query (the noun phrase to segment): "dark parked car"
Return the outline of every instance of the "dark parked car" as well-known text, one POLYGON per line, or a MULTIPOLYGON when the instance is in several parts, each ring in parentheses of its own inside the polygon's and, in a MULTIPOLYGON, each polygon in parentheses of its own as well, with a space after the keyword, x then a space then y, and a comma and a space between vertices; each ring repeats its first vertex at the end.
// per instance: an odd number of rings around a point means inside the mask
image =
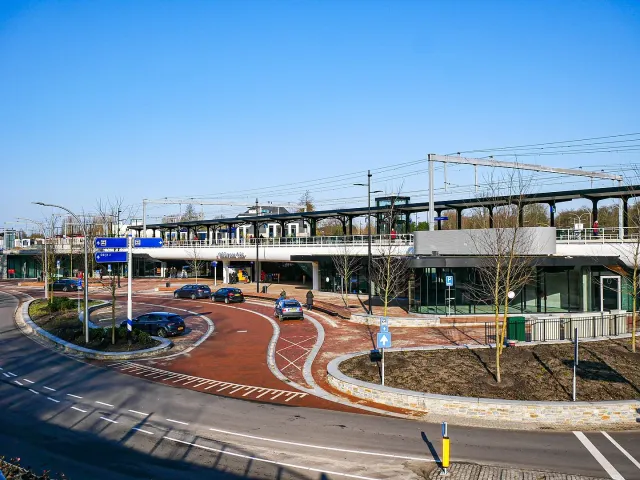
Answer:
POLYGON ((237 288, 231 288, 225 287, 220 289, 213 293, 212 297, 211 297, 213 301, 223 301, 228 304, 234 302, 244 302, 244 298, 243 294, 241 290, 237 288))
POLYGON ((281 320, 290 319, 303 319, 304 315, 302 306, 297 300, 293 299, 281 299, 276 302, 274 315, 281 320))
POLYGON ((77 280, 73 279, 58 279, 48 286, 50 289, 56 291, 65 291, 63 292, 72 291, 78 291, 79 289, 77 280))
MULTIPOLYGON (((133 329, 137 329, 155 336, 163 337, 180 335, 185 332, 185 324, 183 318, 179 315, 167 312, 153 312, 147 314, 141 315, 133 319, 133 329)), ((121 323, 121 327, 127 327, 126 320, 121 323)))
POLYGON ((174 291, 174 298, 192 298, 190 299, 211 298, 211 288, 207 285, 189 284, 191 285, 185 285, 179 289, 174 291))

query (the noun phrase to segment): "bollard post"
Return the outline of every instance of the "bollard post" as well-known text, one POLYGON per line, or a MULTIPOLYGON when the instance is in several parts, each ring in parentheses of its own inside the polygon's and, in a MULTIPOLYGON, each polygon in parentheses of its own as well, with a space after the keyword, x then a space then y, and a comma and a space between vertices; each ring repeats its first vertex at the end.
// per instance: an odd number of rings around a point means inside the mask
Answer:
POLYGON ((441 458, 442 475, 447 475, 447 471, 450 465, 450 440, 448 436, 448 427, 447 422, 443 422, 442 425, 442 460, 441 458))

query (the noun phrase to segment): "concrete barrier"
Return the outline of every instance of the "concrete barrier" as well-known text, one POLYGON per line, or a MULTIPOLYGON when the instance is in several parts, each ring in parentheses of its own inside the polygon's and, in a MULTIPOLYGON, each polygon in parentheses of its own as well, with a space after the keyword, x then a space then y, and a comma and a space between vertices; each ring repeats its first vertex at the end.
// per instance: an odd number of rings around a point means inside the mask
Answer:
MULTIPOLYGON (((162 343, 157 346, 142 350, 123 352, 103 352, 85 348, 63 340, 55 336, 38 326, 30 317, 28 312, 30 304, 35 300, 31 300, 23 304, 22 308, 17 310, 15 318, 17 324, 25 334, 31 335, 35 335, 44 340, 55 349, 67 353, 74 353, 86 358, 101 360, 126 360, 150 357, 155 356, 168 350, 173 346, 173 342, 167 339, 159 337, 151 337, 162 343)), ((103 304, 90 307, 90 311, 109 305, 109 301, 103 304)), ((91 323, 90 328, 99 328, 91 323)))
MULTIPOLYGON (((329 363, 327 380, 331 386, 344 393, 365 400, 397 408, 428 413, 435 416, 459 417, 465 421, 476 421, 481 424, 498 421, 549 427, 570 428, 596 426, 636 426, 640 415, 640 400, 590 402, 532 401, 520 401, 482 398, 460 397, 424 393, 389 387, 361 381, 344 375, 339 369, 340 363, 357 356, 368 356, 370 352, 359 352, 338 357, 329 363)), ((414 350, 404 347, 403 351, 414 350)))
MULTIPOLYGON (((419 317, 387 317, 389 327, 428 327, 440 325, 440 317, 436 315, 423 315, 419 317)), ((378 327, 380 324, 381 315, 373 315, 358 313, 352 313, 350 318, 348 320, 352 322, 367 325, 378 327)))

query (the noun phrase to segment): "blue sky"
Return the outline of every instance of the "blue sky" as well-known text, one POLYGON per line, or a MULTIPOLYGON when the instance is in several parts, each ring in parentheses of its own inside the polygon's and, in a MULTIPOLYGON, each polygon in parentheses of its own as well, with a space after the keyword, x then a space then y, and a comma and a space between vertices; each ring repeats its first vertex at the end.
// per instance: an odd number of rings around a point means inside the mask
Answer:
MULTIPOLYGON (((358 173, 364 182, 366 169, 393 168, 374 175, 374 187, 390 192, 401 188, 416 200, 425 200, 427 182, 426 165, 404 168, 394 166, 424 158, 427 153, 443 153, 640 132, 640 3, 633 1, 231 1, 46 1, 2 0, 0 7, 0 160, 3 184, 0 223, 19 217, 42 218, 46 211, 29 203, 36 200, 61 204, 75 210, 94 210, 97 199, 120 196, 129 204, 140 204, 142 198, 207 196, 236 202, 295 201, 307 187, 325 209, 341 203, 364 204, 367 192, 349 185, 353 177, 318 185, 312 179, 358 173)), ((525 161, 560 166, 612 166, 638 162, 637 152, 530 157, 525 161)), ((471 196, 472 168, 450 168, 449 181, 461 186, 457 197, 471 196)), ((235 213, 237 208, 205 207, 208 215, 235 213)), ((177 206, 151 208, 150 216, 178 210, 177 206)), ((546 184, 547 191, 564 187, 560 182, 546 184)))

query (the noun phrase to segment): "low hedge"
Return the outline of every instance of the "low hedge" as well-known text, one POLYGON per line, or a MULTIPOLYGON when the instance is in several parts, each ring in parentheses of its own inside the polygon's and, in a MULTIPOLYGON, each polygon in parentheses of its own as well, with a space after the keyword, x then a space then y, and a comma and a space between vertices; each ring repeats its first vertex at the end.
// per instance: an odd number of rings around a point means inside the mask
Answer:
POLYGON ((8 461, 6 461, 4 457, 0 457, 0 471, 7 480, 68 480, 68 477, 62 473, 53 475, 50 471, 45 471, 41 474, 37 474, 32 471, 30 467, 25 468, 20 466, 20 458, 13 458, 8 461))

